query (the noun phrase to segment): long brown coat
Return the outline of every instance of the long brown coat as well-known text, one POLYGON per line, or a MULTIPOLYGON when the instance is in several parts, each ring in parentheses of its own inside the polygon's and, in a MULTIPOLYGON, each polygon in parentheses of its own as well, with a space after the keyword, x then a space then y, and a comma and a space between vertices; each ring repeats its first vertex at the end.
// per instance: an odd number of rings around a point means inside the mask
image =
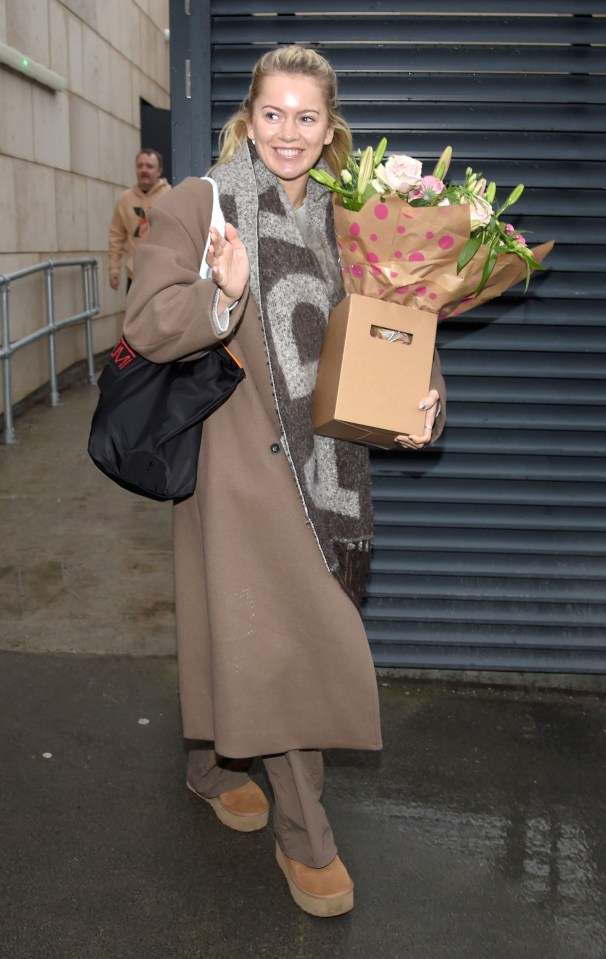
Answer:
MULTIPOLYGON (((380 749, 381 741, 376 680, 366 636, 358 611, 326 567, 304 513, 286 457, 280 448, 280 435, 256 305, 247 291, 232 313, 225 339, 243 364, 247 376, 229 400, 204 423, 196 494, 174 507, 174 552, 181 705, 185 738, 213 740, 218 753, 233 758, 284 752, 296 748, 343 748, 380 749)), ((170 192, 153 211, 151 233, 136 253, 134 282, 128 300, 124 334, 131 345, 149 359, 160 362, 183 358, 220 342, 210 316, 216 285, 198 276, 210 222, 212 195, 209 183, 191 177, 170 192)), ((443 396, 443 384, 439 372, 435 383, 443 396)))

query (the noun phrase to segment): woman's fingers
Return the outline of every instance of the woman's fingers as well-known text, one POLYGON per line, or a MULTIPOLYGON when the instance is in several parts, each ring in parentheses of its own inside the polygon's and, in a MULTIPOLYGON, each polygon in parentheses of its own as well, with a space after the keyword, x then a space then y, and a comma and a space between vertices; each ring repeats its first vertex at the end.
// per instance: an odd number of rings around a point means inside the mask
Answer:
POLYGON ((432 389, 427 396, 422 399, 419 404, 419 409, 426 410, 430 410, 439 405, 439 395, 438 390, 432 389))
POLYGON ((248 256, 236 229, 233 225, 226 223, 224 237, 213 226, 209 231, 210 240, 206 261, 211 270, 213 280, 223 292, 228 299, 235 300, 239 299, 247 283, 250 271, 248 256))
POLYGON ((410 449, 419 450, 430 444, 431 438, 431 432, 426 429, 424 436, 412 435, 399 435, 395 437, 395 440, 398 444, 410 449))
POLYGON ((237 229, 230 223, 227 222, 225 225, 225 239, 232 243, 232 244, 236 242, 241 243, 237 229))
POLYGON ((437 390, 432 389, 429 394, 420 401, 419 406, 419 410, 425 410, 425 420, 422 435, 408 434, 399 434, 393 439, 400 445, 410 449, 419 450, 427 446, 431 443, 434 424, 439 411, 439 395, 437 390))

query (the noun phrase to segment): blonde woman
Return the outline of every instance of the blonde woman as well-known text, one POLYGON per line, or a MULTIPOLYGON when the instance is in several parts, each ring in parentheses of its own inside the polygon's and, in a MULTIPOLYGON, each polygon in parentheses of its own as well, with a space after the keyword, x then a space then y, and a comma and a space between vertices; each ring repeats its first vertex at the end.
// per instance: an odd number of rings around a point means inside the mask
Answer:
MULTIPOLYGON (((230 828, 245 832, 266 826, 269 802, 247 771, 253 757, 261 756, 273 791, 276 857, 296 904, 315 916, 339 915, 353 908, 353 882, 340 858, 322 801, 324 748, 381 749, 376 679, 357 602, 364 593, 373 530, 368 452, 365 447, 314 435, 310 413, 316 367, 328 312, 343 296, 329 198, 307 172, 319 162, 338 172, 351 148, 351 134, 337 107, 335 72, 318 53, 295 45, 268 52, 255 66, 248 96, 223 131, 221 158, 212 170, 226 222, 225 239, 211 229, 212 191, 209 182, 191 177, 175 188, 153 212, 151 234, 138 251, 124 334, 134 348, 155 362, 183 359, 226 342, 245 368, 246 377, 229 400, 204 424, 196 494, 174 506, 175 579, 181 704, 184 734, 189 746, 187 784, 230 828), (209 263, 213 278, 200 279, 199 268, 210 229, 209 263)), ((428 425, 433 425, 439 397, 444 408, 444 385, 437 364, 430 394, 425 399, 428 425)), ((422 449, 424 438, 405 438, 406 443, 422 449)))

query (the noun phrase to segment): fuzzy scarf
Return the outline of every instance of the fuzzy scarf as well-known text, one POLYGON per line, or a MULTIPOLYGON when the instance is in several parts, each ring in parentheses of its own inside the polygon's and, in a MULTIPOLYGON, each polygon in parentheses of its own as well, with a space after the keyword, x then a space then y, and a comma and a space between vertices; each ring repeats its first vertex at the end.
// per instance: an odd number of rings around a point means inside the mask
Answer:
POLYGON ((294 211, 278 179, 264 166, 251 143, 246 145, 227 163, 218 167, 212 174, 218 185, 223 215, 236 227, 248 253, 251 267, 251 291, 259 312, 275 402, 282 433, 282 444, 310 524, 328 569, 357 603, 364 594, 369 565, 372 530, 372 506, 368 449, 362 446, 313 434, 312 403, 319 357, 329 312, 344 296, 338 270, 331 201, 320 184, 309 178, 304 206, 294 211))

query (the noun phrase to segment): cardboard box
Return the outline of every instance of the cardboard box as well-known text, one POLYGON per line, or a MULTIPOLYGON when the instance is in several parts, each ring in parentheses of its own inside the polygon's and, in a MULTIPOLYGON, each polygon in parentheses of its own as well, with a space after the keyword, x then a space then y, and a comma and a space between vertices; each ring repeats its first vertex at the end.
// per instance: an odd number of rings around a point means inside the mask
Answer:
POLYGON ((313 420, 315 433, 387 449, 395 448, 394 435, 405 433, 423 436, 425 412, 418 409, 418 403, 428 393, 432 366, 438 315, 351 293, 330 314, 320 359, 313 405, 313 420), (408 334, 409 342, 389 342, 370 333, 373 326, 408 334))

